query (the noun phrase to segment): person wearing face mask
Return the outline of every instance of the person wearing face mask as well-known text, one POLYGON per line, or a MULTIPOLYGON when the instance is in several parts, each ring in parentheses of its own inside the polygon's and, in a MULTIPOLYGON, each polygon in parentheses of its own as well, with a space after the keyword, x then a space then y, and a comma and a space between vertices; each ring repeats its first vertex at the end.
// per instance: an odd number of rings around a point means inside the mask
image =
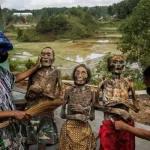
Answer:
MULTIPOLYGON (((27 101, 27 109, 32 107, 33 106, 34 106, 40 102, 49 101, 53 101, 56 97, 57 96, 61 96, 62 94, 62 84, 60 70, 53 66, 52 65, 55 59, 55 54, 54 50, 50 47, 46 47, 42 49, 41 54, 41 67, 33 74, 29 77, 27 92, 25 97, 27 101), (56 87, 58 87, 58 95, 56 95, 56 87)), ((26 129, 27 135, 26 149, 29 149, 29 146, 34 144, 38 144, 38 150, 45 150, 47 144, 52 146, 58 143, 58 133, 54 118, 52 113, 45 113, 41 116, 37 116, 32 118, 31 120, 27 121, 26 129)))
MULTIPOLYGON (((16 110, 14 103, 13 104, 12 90, 15 82, 18 82, 26 78, 35 71, 39 68, 40 64, 40 58, 39 58, 36 63, 36 65, 32 68, 22 73, 13 74, 6 69, 1 66, 0 67, 0 123, 10 120, 10 122, 13 120, 20 120, 27 119, 30 117, 29 114, 26 113, 26 111, 20 111, 16 110)), ((6 126, 7 127, 0 128, 0 150, 7 150, 5 149, 14 150, 22 150, 24 149, 22 145, 21 144, 20 140, 18 137, 18 132, 16 124, 13 122, 6 126)), ((10 44, 6 37, 5 38, 6 43, 0 43, 0 64, 5 62, 7 60, 8 56, 8 55, 7 51, 13 49, 13 47, 8 47, 7 44, 10 44)), ((1 36, 0 40, 3 41, 3 39, 1 36)), ((2 35, 3 37, 5 36, 3 35, 2 35)))
MULTIPOLYGON (((121 121, 114 121, 112 118, 112 122, 114 123, 116 129, 119 130, 125 130, 131 133, 140 138, 145 139, 149 141, 150 141, 150 131, 144 129, 136 128, 125 123, 121 121)), ((144 81, 144 82, 147 87, 147 94, 150 95, 150 65, 148 68, 147 67, 143 73, 144 81)))
POLYGON ((83 64, 80 64, 74 68, 73 75, 74 85, 70 87, 69 87, 65 90, 65 94, 64 99, 66 100, 66 104, 63 105, 61 111, 61 115, 60 115, 62 119, 67 119, 62 126, 60 134, 60 139, 59 146, 58 150, 95 150, 96 146, 96 141, 94 136, 90 125, 87 120, 91 120, 91 121, 95 119, 95 111, 93 105, 93 104, 95 97, 95 93, 89 88, 85 86, 90 80, 91 78, 91 73, 89 69, 83 64), (67 109, 67 114, 66 112, 67 109))

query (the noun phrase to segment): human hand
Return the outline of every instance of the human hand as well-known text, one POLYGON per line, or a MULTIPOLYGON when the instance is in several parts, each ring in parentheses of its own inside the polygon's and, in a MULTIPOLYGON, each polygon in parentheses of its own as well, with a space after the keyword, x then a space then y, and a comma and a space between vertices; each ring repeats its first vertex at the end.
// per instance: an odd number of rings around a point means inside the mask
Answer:
POLYGON ((35 65, 36 68, 39 68, 41 63, 41 57, 39 55, 35 65))
POLYGON ((84 110, 84 108, 79 104, 69 104, 69 108, 71 111, 78 112, 82 113, 84 110))
POLYGON ((132 105, 134 105, 136 109, 135 110, 136 113, 139 112, 140 108, 138 102, 136 101, 132 103, 134 104, 132 105))
POLYGON ((90 117, 82 114, 76 114, 75 117, 76 119, 84 122, 88 122, 87 121, 89 118, 90 117))
POLYGON ((13 117, 18 120, 30 119, 31 118, 30 114, 29 114, 25 111, 20 111, 16 110, 11 113, 13 113, 13 117))
POLYGON ((114 125, 116 130, 121 130, 125 129, 125 125, 127 125, 122 121, 115 121, 115 120, 111 118, 111 120, 114 125))
POLYGON ((60 93, 57 95, 59 95, 59 99, 64 100, 64 94, 62 90, 58 92, 60 93))
POLYGON ((41 93, 43 91, 40 85, 39 87, 39 84, 33 84, 35 85, 31 85, 31 88, 30 86, 29 91, 32 91, 36 93, 41 93))
POLYGON ((106 109, 110 110, 108 112, 112 113, 117 114, 123 118, 123 119, 127 121, 132 119, 129 113, 125 110, 117 108, 112 108, 110 107, 106 109))

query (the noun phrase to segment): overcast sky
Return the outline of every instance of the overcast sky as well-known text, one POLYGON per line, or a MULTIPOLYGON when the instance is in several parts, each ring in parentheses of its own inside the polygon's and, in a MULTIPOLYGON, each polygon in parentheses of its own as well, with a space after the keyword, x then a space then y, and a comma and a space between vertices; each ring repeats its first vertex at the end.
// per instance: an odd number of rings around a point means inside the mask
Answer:
POLYGON ((3 8, 6 7, 4 8, 15 9, 39 9, 45 7, 65 7, 63 6, 67 7, 78 6, 78 5, 83 6, 106 6, 114 4, 112 3, 117 3, 123 0, 0 0, 1 7, 3 8))

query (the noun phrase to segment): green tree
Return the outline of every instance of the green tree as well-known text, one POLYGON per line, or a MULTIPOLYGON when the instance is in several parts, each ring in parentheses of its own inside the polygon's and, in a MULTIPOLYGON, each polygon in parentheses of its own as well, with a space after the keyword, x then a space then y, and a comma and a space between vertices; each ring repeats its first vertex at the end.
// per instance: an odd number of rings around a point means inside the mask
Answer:
POLYGON ((124 53, 126 53, 130 55, 130 58, 132 55, 132 59, 139 61, 141 65, 143 68, 147 67, 150 63, 150 58, 149 60, 150 54, 150 1, 145 0, 141 0, 138 4, 134 9, 132 15, 121 25, 120 30, 121 31, 123 36, 119 44, 119 46, 118 48, 124 53))
POLYGON ((127 15, 128 9, 126 1, 122 1, 118 4, 117 9, 117 17, 120 19, 125 19, 127 15))
POLYGON ((28 69, 32 68, 35 64, 35 62, 33 60, 29 59, 28 59, 27 63, 25 65, 27 69, 28 69))
POLYGON ((42 19, 37 23, 36 30, 38 32, 45 33, 52 30, 52 26, 49 26, 49 21, 46 19, 42 19))
POLYGON ((98 85, 100 77, 104 76, 105 77, 109 77, 112 75, 110 74, 112 73, 108 72, 108 68, 107 65, 108 59, 111 55, 111 53, 107 53, 99 62, 92 70, 92 78, 91 82, 94 84, 98 85))
POLYGON ((30 41, 29 36, 26 30, 25 29, 21 38, 21 41, 24 42, 29 42, 30 41))
POLYGON ((17 30, 17 38, 18 40, 22 37, 22 33, 23 34, 21 29, 19 27, 17 30))

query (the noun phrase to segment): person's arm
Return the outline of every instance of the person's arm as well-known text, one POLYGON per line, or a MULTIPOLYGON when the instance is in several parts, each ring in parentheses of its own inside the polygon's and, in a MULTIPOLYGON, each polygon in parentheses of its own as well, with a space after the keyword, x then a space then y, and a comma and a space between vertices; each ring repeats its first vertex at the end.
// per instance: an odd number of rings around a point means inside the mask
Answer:
POLYGON ((69 88, 65 90, 64 99, 66 102, 66 103, 62 105, 60 116, 62 119, 67 119, 66 109, 67 103, 68 105, 69 95, 69 88))
POLYGON ((61 73, 59 69, 58 72, 58 86, 59 96, 63 96, 62 85, 61 73))
POLYGON ((102 76, 99 80, 98 90, 97 88, 97 90, 95 99, 94 104, 94 108, 99 111, 104 111, 104 109, 102 97, 102 90, 105 78, 103 77, 102 76))
POLYGON ((90 113, 90 119, 92 122, 95 118, 95 111, 94 107, 95 97, 95 93, 96 92, 92 91, 92 101, 90 113))
POLYGON ((21 111, 16 110, 12 111, 0 111, 0 118, 14 118, 18 120, 27 119, 29 117, 30 119, 30 115, 25 112, 27 111, 21 111))
MULTIPOLYGON (((66 89, 64 97, 64 100, 66 100, 66 103, 62 106, 60 116, 62 119, 76 120, 85 121, 86 122, 89 118, 85 115, 81 114, 77 114, 71 115, 66 114, 66 106, 68 105, 69 97, 69 93, 70 89, 66 89)), ((74 107, 73 105, 72 107, 74 107)))
POLYGON ((26 71, 22 73, 19 73, 15 74, 15 82, 18 82, 24 80, 26 78, 38 69, 40 65, 40 57, 38 57, 38 59, 34 67, 30 69, 29 69, 26 71))
POLYGON ((135 112, 138 112, 140 110, 138 102, 136 96, 135 92, 134 85, 132 78, 128 78, 128 80, 130 84, 130 89, 129 90, 131 91, 132 95, 133 104, 136 108, 135 112))
POLYGON ((131 133, 140 138, 145 139, 150 141, 150 131, 144 129, 136 128, 127 124, 122 121, 115 121, 114 124, 115 124, 115 128, 118 130, 125 130, 131 133))
POLYGON ((65 105, 62 105, 60 116, 62 119, 66 119, 66 115, 67 116, 65 111, 66 109, 66 105, 68 104, 63 104, 65 105))
POLYGON ((85 116, 85 115, 80 114, 70 115, 66 114, 66 111, 65 113, 67 103, 63 105, 61 110, 60 117, 63 119, 78 120, 84 121, 87 120, 85 116))

